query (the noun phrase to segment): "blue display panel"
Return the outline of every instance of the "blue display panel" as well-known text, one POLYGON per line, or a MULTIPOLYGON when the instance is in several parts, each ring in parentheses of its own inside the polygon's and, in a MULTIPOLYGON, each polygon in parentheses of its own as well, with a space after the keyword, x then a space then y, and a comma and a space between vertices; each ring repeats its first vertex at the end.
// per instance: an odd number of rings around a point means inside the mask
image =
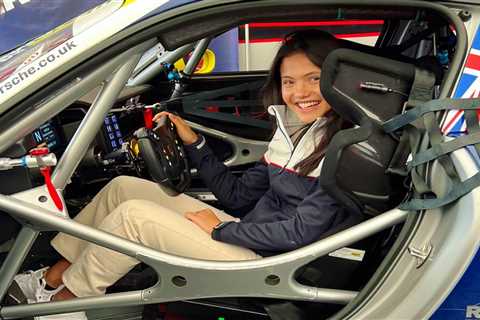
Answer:
POLYGON ((55 150, 60 144, 60 140, 57 132, 54 126, 51 122, 47 122, 41 126, 32 133, 32 136, 36 144, 39 145, 45 143, 47 147, 51 150, 55 150))
POLYGON ((119 149, 123 143, 123 138, 118 121, 117 116, 115 115, 109 115, 105 118, 104 123, 104 128, 108 146, 110 149, 111 147, 110 151, 113 151, 119 149))

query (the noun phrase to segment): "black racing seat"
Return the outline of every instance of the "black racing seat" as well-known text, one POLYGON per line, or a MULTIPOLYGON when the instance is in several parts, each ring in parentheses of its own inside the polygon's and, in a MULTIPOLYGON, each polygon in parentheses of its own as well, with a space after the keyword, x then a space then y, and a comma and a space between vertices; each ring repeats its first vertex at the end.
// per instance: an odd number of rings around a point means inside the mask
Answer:
MULTIPOLYGON (((347 49, 338 49, 328 56, 322 69, 321 90, 325 98, 339 115, 353 124, 353 128, 338 132, 332 140, 327 151, 320 179, 323 187, 336 199, 351 211, 362 213, 368 216, 375 216, 396 206, 403 199, 406 190, 403 186, 404 176, 400 173, 406 173, 402 169, 410 152, 409 148, 399 144, 399 138, 384 132, 381 127, 382 123, 401 113, 408 98, 415 80, 416 72, 415 65, 347 49)), ((433 75, 427 74, 428 86, 433 89, 434 79, 433 75)))

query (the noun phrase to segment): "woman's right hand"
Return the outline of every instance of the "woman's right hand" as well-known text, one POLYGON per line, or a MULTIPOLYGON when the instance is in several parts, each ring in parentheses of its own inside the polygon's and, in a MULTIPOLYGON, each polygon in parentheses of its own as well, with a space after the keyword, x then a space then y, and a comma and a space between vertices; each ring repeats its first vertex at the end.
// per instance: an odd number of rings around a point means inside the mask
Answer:
POLYGON ((153 121, 158 122, 161 117, 166 116, 174 123, 178 135, 185 145, 189 145, 194 143, 198 140, 198 136, 185 121, 184 119, 179 116, 173 114, 165 111, 163 111, 158 113, 153 117, 153 121))

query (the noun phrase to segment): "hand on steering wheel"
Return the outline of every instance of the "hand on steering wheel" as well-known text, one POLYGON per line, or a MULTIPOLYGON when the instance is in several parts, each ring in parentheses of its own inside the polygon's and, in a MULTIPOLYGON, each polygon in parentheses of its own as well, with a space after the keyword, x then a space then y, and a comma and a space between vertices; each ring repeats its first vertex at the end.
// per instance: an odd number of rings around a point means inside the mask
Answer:
POLYGON ((153 117, 153 121, 158 122, 161 118, 165 116, 169 118, 173 123, 175 125, 176 129, 178 135, 185 145, 189 145, 194 143, 198 140, 198 136, 185 121, 182 117, 173 114, 166 111, 162 111, 157 114, 153 117))

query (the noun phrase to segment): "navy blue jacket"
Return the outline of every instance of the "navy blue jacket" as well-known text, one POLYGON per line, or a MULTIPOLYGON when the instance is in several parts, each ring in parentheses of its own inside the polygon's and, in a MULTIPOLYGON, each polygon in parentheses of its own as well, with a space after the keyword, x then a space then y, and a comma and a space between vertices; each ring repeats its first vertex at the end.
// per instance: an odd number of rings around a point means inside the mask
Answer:
POLYGON ((202 137, 194 144, 186 147, 186 151, 192 164, 197 168, 201 177, 220 202, 234 213, 236 209, 254 205, 253 209, 242 218, 240 222, 232 222, 213 232, 212 237, 216 240, 249 248, 263 256, 289 251, 309 244, 321 238, 347 218, 348 214, 320 185, 318 177, 321 169, 321 164, 307 176, 300 176, 294 168, 295 164, 310 154, 325 130, 324 126, 326 119, 322 118, 316 120, 294 148, 289 133, 300 124, 296 117, 283 106, 271 106, 268 111, 277 117, 277 129, 265 155, 254 167, 248 170, 239 178, 233 175, 225 165, 217 159, 202 137))

